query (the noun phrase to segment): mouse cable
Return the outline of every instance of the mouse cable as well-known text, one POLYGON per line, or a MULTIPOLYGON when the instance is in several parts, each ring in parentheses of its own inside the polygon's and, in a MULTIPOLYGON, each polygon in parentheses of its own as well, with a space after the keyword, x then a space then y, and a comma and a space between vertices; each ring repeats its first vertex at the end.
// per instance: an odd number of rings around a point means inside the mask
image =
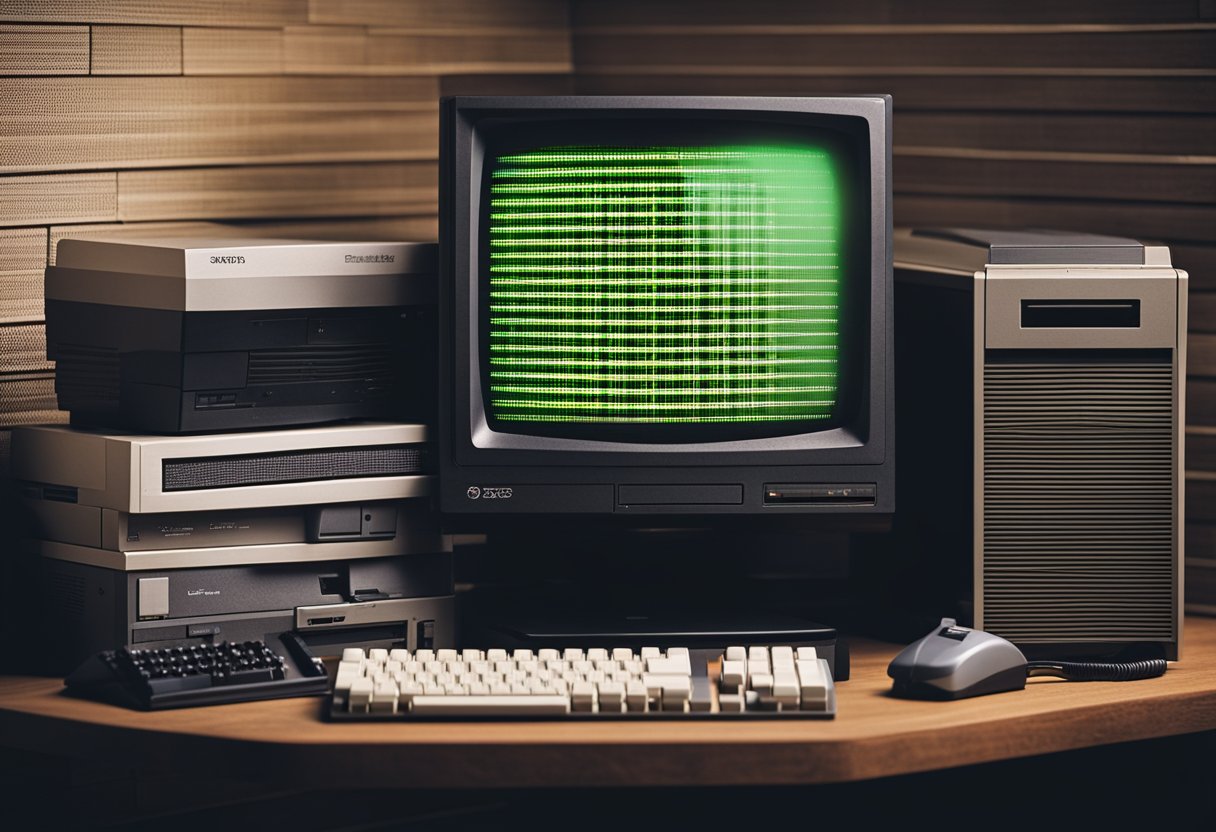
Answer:
POLYGON ((1128 681, 1158 677, 1166 673, 1167 663, 1165 659, 1148 659, 1148 660, 1124 662, 1071 662, 1039 661, 1029 662, 1027 666, 1027 677, 1052 676, 1074 681, 1128 681))

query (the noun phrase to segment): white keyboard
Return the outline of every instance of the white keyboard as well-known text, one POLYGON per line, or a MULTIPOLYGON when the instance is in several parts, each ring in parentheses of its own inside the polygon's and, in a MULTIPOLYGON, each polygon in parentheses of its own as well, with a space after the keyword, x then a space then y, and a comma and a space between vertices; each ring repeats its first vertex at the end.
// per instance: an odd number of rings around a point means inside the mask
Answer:
POLYGON ((723 652, 671 647, 666 650, 617 648, 514 650, 424 650, 346 649, 338 666, 328 715, 335 720, 379 720, 519 718, 671 718, 735 716, 792 716, 829 719, 835 716, 835 689, 828 662, 818 657, 813 647, 766 646, 734 647, 723 652))

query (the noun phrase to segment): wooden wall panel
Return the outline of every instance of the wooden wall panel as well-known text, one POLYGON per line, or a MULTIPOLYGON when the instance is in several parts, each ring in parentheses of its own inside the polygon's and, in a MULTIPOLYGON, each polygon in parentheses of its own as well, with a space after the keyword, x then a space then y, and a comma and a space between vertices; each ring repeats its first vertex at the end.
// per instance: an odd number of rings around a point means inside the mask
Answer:
MULTIPOLYGON (((1192 0, 1075 0, 1021 0, 1015 3, 978 3, 973 0, 918 0, 914 4, 887 0, 829 0, 797 3, 786 0, 701 0, 695 3, 657 3, 652 0, 615 0, 609 4, 598 0, 573 0, 571 21, 581 29, 602 26, 684 26, 695 23, 733 28, 778 26, 784 28, 831 24, 902 25, 949 24, 958 26, 984 24, 1068 24, 1093 25, 1124 23, 1154 23, 1191 22, 1202 18, 1203 4, 1192 0)), ((1206 15, 1210 19, 1216 12, 1209 8, 1206 15)))
POLYGON ((83 22, 152 25, 158 24, 241 27, 246 26, 281 26, 308 22, 308 0, 168 0, 30 0, 0 0, 0 20, 31 21, 66 23, 83 22))
POLYGON ((0 230, 0 272, 30 270, 37 270, 43 268, 46 262, 46 250, 48 234, 46 228, 17 228, 0 230))
POLYGON ((0 25, 0 75, 84 75, 89 73, 89 27, 80 26, 0 25))
POLYGON ((116 173, 102 172, 0 177, 0 225, 39 225, 55 223, 97 221, 117 218, 116 173))
MULTIPOLYGON (((1216 292, 1205 292, 1193 291, 1190 296, 1188 313, 1191 319, 1190 328, 1192 332, 1216 333, 1216 292)), ((1212 465, 1212 470, 1216 470, 1216 465, 1212 465)))
POLYGON ((991 197, 1056 197, 1099 200, 1122 199, 1133 193, 1140 200, 1161 203, 1180 203, 1210 205, 1216 190, 1216 156, 1204 157, 1192 164, 1131 163, 1079 158, 1072 154, 1059 154, 1064 158, 1042 158, 1040 154, 951 148, 901 149, 894 159, 895 172, 901 193, 929 193, 991 197))
POLYGON ((0 271, 0 324, 35 321, 41 320, 43 316, 43 269, 0 271))
POLYGON ((107 169, 327 161, 358 161, 436 158, 437 149, 437 79, 430 77, 402 78, 204 77, 97 77, 85 78, 0 79, 0 98, 10 116, 0 127, 0 172, 44 170, 107 169))
POLYGON ((502 32, 493 31, 475 34, 417 34, 413 30, 371 28, 366 44, 367 71, 400 74, 438 74, 506 72, 511 73, 570 73, 573 69, 569 42, 554 38, 542 30, 537 32, 513 30, 502 32))
POLYGON ((182 30, 182 68, 185 75, 254 75, 279 74, 283 72, 283 31, 278 29, 243 29, 189 27, 182 30))
POLYGON ((357 26, 317 26, 289 26, 283 30, 283 72, 305 74, 357 74, 366 70, 366 28, 357 26))
POLYGON ((1140 69, 1207 69, 1216 50, 1216 24, 1193 24, 1194 28, 1144 29, 1136 26, 1089 31, 1012 31, 976 28, 948 30, 922 28, 911 32, 860 27, 792 34, 783 29, 758 33, 753 37, 741 37, 738 31, 712 29, 708 32, 695 25, 658 30, 575 31, 574 45, 580 67, 602 71, 618 66, 631 66, 633 71, 666 72, 672 66, 709 67, 722 74, 779 70, 796 75, 827 67, 837 71, 863 69, 867 75, 879 72, 893 75, 896 68, 930 69, 941 75, 988 67, 988 74, 1047 75, 1060 69, 1095 70, 1121 66, 1134 54, 1140 69))
POLYGON ((309 0, 309 22, 325 24, 348 24, 438 30, 468 31, 500 27, 514 27, 531 30, 543 29, 568 34, 569 4, 566 0, 446 0, 439 2, 431 0, 309 0))
POLYGON ((176 27, 152 26, 103 25, 91 27, 91 74, 96 75, 177 75, 182 73, 182 30, 176 27))
POLYGON ((667 75, 655 75, 640 67, 583 68, 576 52, 577 88, 583 94, 817 95, 891 93, 901 114, 910 110, 1013 112, 1191 113, 1209 115, 1216 109, 1216 76, 1192 74, 1174 75, 1070 75, 1062 73, 1018 76, 1000 75, 981 69, 955 75, 932 74, 911 66, 898 74, 866 72, 864 67, 850 68, 847 73, 826 68, 813 75, 779 75, 770 70, 729 75, 720 67, 666 68, 667 75))
POLYGON ((118 218, 125 221, 208 218, 219 219, 292 217, 389 216, 408 214, 432 214, 436 212, 437 165, 431 162, 366 164, 179 169, 119 172, 118 179, 118 218))

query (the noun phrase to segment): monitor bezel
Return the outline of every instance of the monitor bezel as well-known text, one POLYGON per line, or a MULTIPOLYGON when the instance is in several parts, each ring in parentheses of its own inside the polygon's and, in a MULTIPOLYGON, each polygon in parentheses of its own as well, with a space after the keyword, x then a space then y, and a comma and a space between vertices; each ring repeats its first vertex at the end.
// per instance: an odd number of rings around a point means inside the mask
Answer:
POLYGON ((801 98, 560 96, 552 97, 456 97, 442 101, 441 240, 442 320, 450 327, 444 345, 441 413, 453 462, 463 466, 602 466, 877 465, 886 459, 889 431, 891 346, 888 340, 888 317, 891 313, 890 98, 886 96, 852 96, 801 98), (870 274, 864 381, 860 384, 856 417, 847 425, 796 434, 710 442, 648 443, 575 439, 495 431, 486 416, 480 384, 479 303, 479 247, 477 228, 486 150, 484 127, 507 120, 563 118, 582 118, 743 118, 780 125, 817 124, 859 125, 868 142, 870 274))

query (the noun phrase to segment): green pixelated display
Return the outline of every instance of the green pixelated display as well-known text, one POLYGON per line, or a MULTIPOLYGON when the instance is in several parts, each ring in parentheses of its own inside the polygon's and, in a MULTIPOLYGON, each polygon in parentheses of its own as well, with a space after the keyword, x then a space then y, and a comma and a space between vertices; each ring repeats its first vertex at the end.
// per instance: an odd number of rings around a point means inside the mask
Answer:
POLYGON ((489 236, 489 415, 510 422, 634 424, 770 422, 832 419, 837 401, 842 207, 836 160, 826 149, 796 143, 673 147, 550 147, 496 157, 490 183, 489 236))

